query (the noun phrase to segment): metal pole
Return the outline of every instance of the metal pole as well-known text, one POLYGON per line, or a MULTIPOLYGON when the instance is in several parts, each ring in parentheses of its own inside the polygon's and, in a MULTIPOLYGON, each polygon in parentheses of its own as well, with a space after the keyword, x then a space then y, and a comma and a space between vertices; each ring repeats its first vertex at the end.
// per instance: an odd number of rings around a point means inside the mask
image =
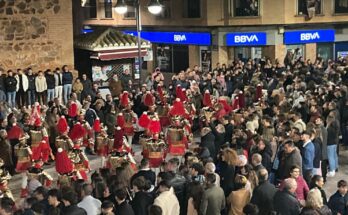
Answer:
POLYGON ((136 0, 135 4, 136 14, 136 18, 137 34, 138 52, 138 56, 139 80, 139 88, 141 87, 142 67, 141 47, 141 34, 142 28, 141 19, 140 4, 140 0, 136 0))

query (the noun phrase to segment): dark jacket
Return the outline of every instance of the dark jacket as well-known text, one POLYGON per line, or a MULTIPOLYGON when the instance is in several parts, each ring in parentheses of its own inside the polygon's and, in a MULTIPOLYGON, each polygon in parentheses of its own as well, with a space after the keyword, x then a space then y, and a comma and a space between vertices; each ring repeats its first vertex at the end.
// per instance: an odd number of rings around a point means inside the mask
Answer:
POLYGON ((5 80, 5 87, 7 92, 15 92, 17 87, 17 81, 15 77, 11 76, 7 76, 5 80))
POLYGON ((63 85, 72 84, 73 80, 73 76, 71 72, 69 71, 67 72, 63 72, 62 75, 62 79, 63 85))
POLYGON ((7 167, 11 167, 13 164, 12 157, 12 153, 11 146, 7 139, 4 139, 0 137, 0 157, 4 162, 4 166, 7 167))
POLYGON ((131 205, 133 209, 135 215, 147 215, 148 213, 148 207, 153 203, 153 199, 152 196, 147 193, 143 191, 140 191, 136 193, 131 203, 131 205))
POLYGON ((116 205, 115 210, 117 215, 135 215, 134 210, 133 212, 132 206, 125 201, 123 202, 122 203, 118 205, 118 204, 116 205))
POLYGON ((283 191, 277 191, 275 195, 274 194, 273 203, 274 209, 278 215, 298 215, 300 212, 300 204, 295 195, 285 190, 283 191))
POLYGON ((83 89, 81 93, 81 99, 84 99, 92 90, 92 81, 89 79, 83 80, 82 78, 81 82, 83 85, 83 89))
POLYGON ((322 153, 321 148, 322 142, 320 138, 318 137, 314 139, 313 142, 315 150, 315 153, 313 163, 314 168, 320 168, 320 162, 322 159, 322 153))
POLYGON ((35 82, 36 76, 34 75, 27 75, 28 81, 28 90, 36 90, 36 87, 35 82))
POLYGON ((348 194, 347 194, 344 196, 343 196, 337 191, 336 193, 331 196, 328 203, 328 207, 332 210, 333 214, 335 215, 338 213, 340 213, 342 215, 348 215, 348 205, 347 207, 348 201, 348 194))
POLYGON ((252 203, 258 206, 260 215, 269 215, 274 209, 273 203, 273 199, 277 191, 277 190, 274 185, 269 183, 269 181, 264 181, 266 182, 262 182, 254 189, 252 197, 251 202, 252 203), (264 206, 268 205, 267 206, 267 207, 264 206))
POLYGON ((86 211, 85 210, 81 208, 76 205, 69 205, 71 206, 64 207, 61 213, 63 215, 87 215, 86 211))
POLYGON ((147 180, 153 185, 155 185, 156 177, 155 171, 154 173, 151 169, 147 170, 140 170, 135 174, 132 176, 131 181, 131 185, 133 181, 133 180, 141 176, 142 176, 147 180))
POLYGON ((319 209, 315 209, 310 207, 304 207, 301 212, 300 215, 316 214, 325 215, 331 215, 332 213, 330 209, 325 205, 323 206, 319 209))
POLYGON ((201 142, 200 147, 206 147, 209 151, 211 157, 214 158, 216 157, 217 153, 217 151, 214 143, 215 141, 215 137, 211 131, 205 135, 201 137, 201 142))
POLYGON ((220 152, 221 147, 225 142, 225 132, 223 133, 218 132, 216 129, 215 125, 212 123, 210 123, 210 127, 215 137, 215 145, 217 153, 219 150, 220 152))
POLYGON ((327 128, 328 135, 327 138, 327 145, 335 145, 335 144, 337 145, 339 141, 339 127, 338 123, 334 122, 330 124, 327 128))
POLYGON ((290 170, 292 166, 296 165, 300 167, 300 170, 302 170, 302 157, 300 152, 299 149, 295 148, 295 150, 289 154, 287 154, 284 152, 283 151, 282 156, 280 161, 280 165, 278 169, 279 173, 279 179, 283 180, 284 179, 289 177, 290 175, 290 170))
POLYGON ((232 141, 233 127, 234 126, 230 123, 229 123, 225 125, 224 124, 225 130, 225 136, 224 143, 228 142, 229 143, 233 142, 232 141))
POLYGON ((235 169, 235 167, 231 165, 229 165, 225 162, 221 162, 220 165, 220 174, 219 174, 221 178, 221 187, 224 191, 226 197, 227 196, 231 193, 230 192, 234 190, 235 169))
POLYGON ((55 89, 55 79, 54 74, 46 74, 45 77, 46 77, 47 89, 55 89))
POLYGON ((0 75, 0 90, 5 91, 5 81, 6 77, 4 75, 0 75))

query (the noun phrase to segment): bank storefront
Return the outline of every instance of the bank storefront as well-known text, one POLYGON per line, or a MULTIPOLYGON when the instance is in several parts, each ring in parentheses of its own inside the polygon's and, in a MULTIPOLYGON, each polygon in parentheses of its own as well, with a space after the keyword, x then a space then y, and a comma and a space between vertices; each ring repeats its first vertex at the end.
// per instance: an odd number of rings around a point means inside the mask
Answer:
POLYGON ((233 52, 235 57, 237 57, 240 59, 245 60, 249 58, 255 59, 256 58, 261 58, 262 56, 262 47, 266 46, 267 44, 267 36, 266 32, 242 32, 244 33, 237 32, 239 33, 227 33, 226 36, 226 46, 230 47, 229 48, 229 52, 233 52))
MULTIPOLYGON (((309 56, 310 53, 306 53, 307 44, 316 44, 316 57, 320 57, 324 59, 324 60, 333 59, 334 55, 335 30, 331 29, 321 29, 317 30, 308 30, 288 31, 284 33, 284 43, 286 46, 286 50, 293 52, 295 56, 309 56)), ((312 51, 314 50, 309 50, 312 51)))
MULTIPOLYGON (((141 38, 142 38, 151 42, 153 46, 152 48, 154 57, 153 62, 154 66, 160 68, 162 72, 178 72, 181 70, 185 70, 191 66, 189 60, 189 48, 196 47, 194 54, 200 56, 200 63, 203 70, 209 71, 211 68, 211 52, 210 48, 211 44, 211 34, 207 32, 166 32, 148 31, 141 32, 141 38)), ((137 31, 124 31, 125 33, 137 36, 137 31)))

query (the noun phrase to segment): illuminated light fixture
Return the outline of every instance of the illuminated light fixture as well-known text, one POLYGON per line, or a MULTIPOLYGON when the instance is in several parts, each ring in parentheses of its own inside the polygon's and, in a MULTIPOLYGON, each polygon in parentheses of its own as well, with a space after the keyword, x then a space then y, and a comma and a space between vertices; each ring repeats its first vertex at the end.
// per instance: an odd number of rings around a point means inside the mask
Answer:
POLYGON ((121 15, 126 13, 128 9, 126 4, 124 0, 118 0, 115 6, 115 10, 118 14, 122 14, 121 15))
POLYGON ((151 0, 148 6, 148 11, 153 14, 155 15, 160 13, 162 11, 163 7, 163 5, 158 1, 160 0, 151 0))

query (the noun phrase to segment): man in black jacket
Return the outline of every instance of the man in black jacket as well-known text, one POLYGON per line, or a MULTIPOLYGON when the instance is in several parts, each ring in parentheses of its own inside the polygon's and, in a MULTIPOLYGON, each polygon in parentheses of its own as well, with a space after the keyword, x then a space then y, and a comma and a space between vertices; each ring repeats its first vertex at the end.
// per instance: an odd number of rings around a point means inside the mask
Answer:
POLYGON ((15 107, 16 103, 16 97, 17 81, 15 77, 13 76, 13 72, 14 71, 10 70, 8 71, 8 75, 5 80, 5 88, 7 93, 7 97, 8 103, 10 107, 15 107))
MULTIPOLYGON (((300 214, 301 208, 300 204, 295 195, 295 192, 297 188, 297 184, 296 180, 292 178, 289 178, 284 180, 284 187, 283 191, 277 191, 275 195, 274 194, 273 202, 274 210, 275 210, 277 214, 286 215, 295 215, 300 214)), ((265 205, 266 208, 269 205, 265 205)))
POLYGON ((46 75, 47 91, 47 102, 52 101, 54 99, 55 93, 55 77, 53 73, 49 68, 46 72, 45 77, 46 75))
POLYGON ((72 215, 87 215, 87 212, 83 209, 78 207, 77 205, 78 197, 77 199, 77 194, 71 189, 64 191, 62 195, 62 202, 63 202, 65 207, 63 209, 61 214, 72 215))
POLYGON ((5 101, 6 101, 5 86, 5 75, 4 77, 3 72, 0 68, 0 102, 5 101))
POLYGON ((131 203, 131 205, 133 209, 135 215, 147 215, 148 213, 148 207, 152 204, 154 199, 152 197, 149 193, 145 192, 146 183, 144 177, 140 176, 135 179, 134 180, 132 183, 133 190, 135 193, 135 195, 131 203))
POLYGON ((29 106, 34 105, 34 104, 36 100, 36 88, 35 81, 36 75, 34 75, 32 70, 33 69, 29 68, 27 70, 28 85, 27 96, 28 100, 28 104, 29 106))
POLYGON ((134 215, 134 212, 131 205, 127 203, 126 199, 127 195, 127 191, 124 189, 119 189, 115 191, 115 195, 116 203, 117 203, 115 209, 115 214, 122 215, 134 215))
POLYGON ((277 191, 277 190, 274 185, 269 182, 268 179, 268 173, 266 169, 261 169, 259 173, 259 185, 254 189, 251 201, 253 204, 257 205, 260 211, 259 214, 262 215, 270 215, 273 210, 273 200, 274 196, 277 191))
POLYGON ((66 104, 70 95, 72 91, 72 87, 73 77, 72 73, 70 72, 67 66, 68 65, 64 65, 62 69, 63 72, 62 77, 63 87, 63 91, 64 103, 66 104))

